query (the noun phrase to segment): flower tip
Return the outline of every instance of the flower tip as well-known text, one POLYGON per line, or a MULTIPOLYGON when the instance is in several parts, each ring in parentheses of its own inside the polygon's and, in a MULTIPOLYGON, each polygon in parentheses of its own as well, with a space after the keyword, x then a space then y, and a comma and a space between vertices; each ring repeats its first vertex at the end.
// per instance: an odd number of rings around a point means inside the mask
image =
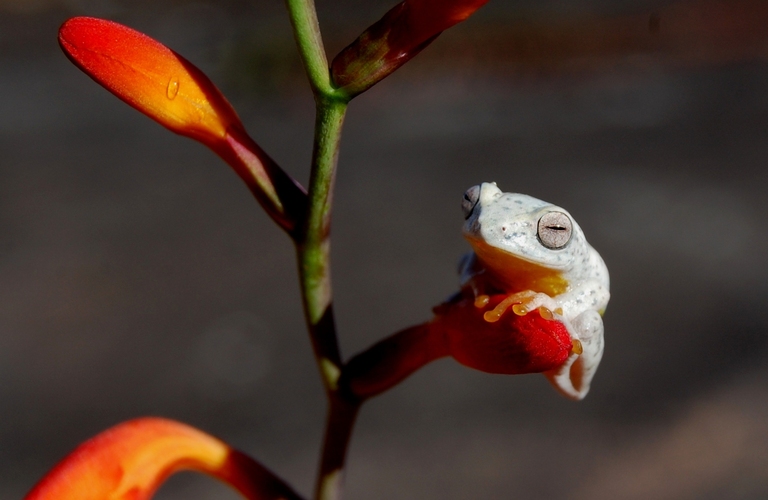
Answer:
POLYGON ((123 101, 177 133, 194 138, 210 145, 223 141, 229 128, 243 128, 235 112, 217 88, 200 70, 164 45, 137 31, 115 22, 91 17, 74 17, 64 22, 59 30, 58 40, 62 49, 71 61, 92 78, 123 101))
POLYGON ((331 74, 334 85, 343 90, 350 96, 354 96, 366 90, 396 70, 424 49, 443 31, 465 20, 489 0, 404 0, 388 11, 379 21, 372 25, 334 58, 331 67, 331 74))

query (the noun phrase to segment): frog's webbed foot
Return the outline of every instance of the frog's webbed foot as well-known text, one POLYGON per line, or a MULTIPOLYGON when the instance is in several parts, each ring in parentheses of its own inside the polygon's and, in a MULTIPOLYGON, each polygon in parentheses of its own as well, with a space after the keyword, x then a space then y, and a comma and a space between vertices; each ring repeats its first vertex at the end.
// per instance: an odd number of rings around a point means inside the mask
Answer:
MULTIPOLYGON (((501 317, 510 307, 515 314, 519 316, 524 316, 530 312, 537 309, 543 318, 548 319, 555 319, 553 312, 562 316, 562 311, 556 301, 549 296, 543 293, 539 293, 529 290, 509 295, 492 309, 484 314, 485 321, 492 323, 498 321, 501 317)), ((475 300, 476 307, 483 307, 488 304, 490 297, 487 295, 478 295, 475 300)))
POLYGON ((602 319, 598 312, 594 310, 587 310, 575 318, 567 325, 574 344, 574 350, 565 363, 558 368, 544 373, 550 381, 565 396, 578 400, 583 399, 589 391, 590 384, 602 357, 604 348, 603 333, 604 329, 602 319))

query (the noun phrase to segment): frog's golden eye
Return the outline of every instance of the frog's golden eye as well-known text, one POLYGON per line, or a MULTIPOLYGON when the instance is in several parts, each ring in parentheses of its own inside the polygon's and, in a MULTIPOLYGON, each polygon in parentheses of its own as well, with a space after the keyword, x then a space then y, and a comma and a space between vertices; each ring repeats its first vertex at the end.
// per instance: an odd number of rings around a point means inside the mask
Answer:
POLYGON ((553 211, 545 214, 539 219, 537 231, 538 237, 542 244, 546 247, 552 249, 560 249, 566 246, 570 240, 572 233, 572 223, 568 215, 562 212, 553 211))
POLYGON ((478 202, 481 189, 480 185, 475 185, 467 190, 464 194, 461 205, 465 220, 468 219, 477 203, 478 202))

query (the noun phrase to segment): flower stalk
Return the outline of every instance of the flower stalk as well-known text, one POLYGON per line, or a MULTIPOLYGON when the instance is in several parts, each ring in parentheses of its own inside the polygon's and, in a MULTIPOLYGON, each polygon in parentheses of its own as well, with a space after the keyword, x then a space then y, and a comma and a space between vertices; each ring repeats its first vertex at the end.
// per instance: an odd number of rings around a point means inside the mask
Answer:
POLYGON ((315 353, 326 390, 334 390, 342 367, 342 361, 337 343, 335 324, 333 317, 330 265, 330 227, 335 173, 346 104, 332 101, 318 100, 312 170, 309 186, 309 200, 304 229, 297 247, 300 270, 300 277, 306 317, 315 353))
POLYGON ((333 88, 313 0, 286 0, 297 44, 315 97, 316 117, 307 209, 303 229, 297 242, 297 251, 302 295, 306 320, 318 368, 328 399, 328 410, 325 433, 314 497, 318 500, 337 500, 341 498, 344 467, 349 442, 360 403, 339 390, 339 383, 344 367, 338 343, 332 304, 332 292, 330 258, 330 234, 333 194, 341 135, 348 102, 348 98, 333 88))

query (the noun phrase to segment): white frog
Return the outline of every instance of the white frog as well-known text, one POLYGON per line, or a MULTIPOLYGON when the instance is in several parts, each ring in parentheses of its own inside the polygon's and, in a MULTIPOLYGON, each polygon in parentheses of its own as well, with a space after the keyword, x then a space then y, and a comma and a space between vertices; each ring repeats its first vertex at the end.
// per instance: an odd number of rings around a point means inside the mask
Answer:
POLYGON ((488 299, 488 295, 503 293, 510 295, 483 317, 488 322, 497 321, 510 307, 514 313, 522 316, 537 309, 542 316, 565 324, 574 346, 564 365, 544 373, 557 389, 569 398, 582 399, 587 393, 604 350, 602 317, 609 300, 609 274, 603 259, 587 242, 581 229, 566 210, 527 195, 503 192, 493 183, 484 183, 467 189, 461 205, 466 219, 462 232, 475 251, 462 258, 459 269, 463 294, 473 296, 478 306, 488 299))

